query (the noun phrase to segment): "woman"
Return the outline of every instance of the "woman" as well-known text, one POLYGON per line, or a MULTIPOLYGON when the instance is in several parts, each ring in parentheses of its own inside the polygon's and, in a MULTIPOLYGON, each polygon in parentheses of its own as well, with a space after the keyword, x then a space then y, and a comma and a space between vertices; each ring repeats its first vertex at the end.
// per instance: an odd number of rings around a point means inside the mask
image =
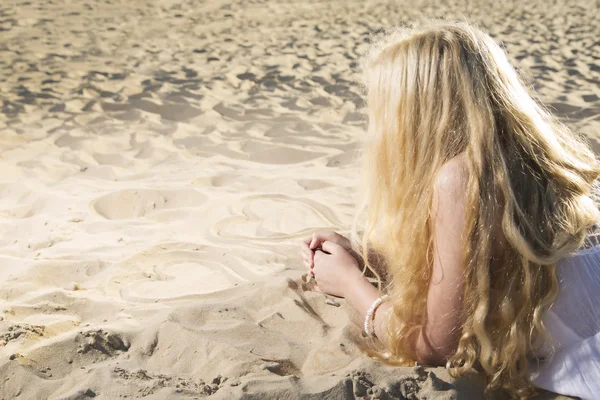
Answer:
POLYGON ((370 352, 379 359, 390 364, 404 364, 416 361, 430 365, 445 364, 454 376, 478 369, 487 377, 487 389, 502 389, 515 398, 533 395, 535 386, 588 400, 600 393, 600 251, 593 233, 600 214, 592 198, 592 185, 600 173, 600 166, 590 148, 533 99, 500 47, 486 33, 465 23, 433 22, 419 28, 395 32, 376 45, 363 60, 369 118, 364 154, 364 187, 367 215, 363 237, 352 241, 332 232, 320 232, 301 244, 302 257, 322 292, 343 297, 365 320, 365 333, 379 338, 386 350, 370 352), (388 284, 378 289, 369 283, 359 265, 378 274, 385 267, 388 284), (381 263, 372 266, 373 254, 379 254, 381 263))

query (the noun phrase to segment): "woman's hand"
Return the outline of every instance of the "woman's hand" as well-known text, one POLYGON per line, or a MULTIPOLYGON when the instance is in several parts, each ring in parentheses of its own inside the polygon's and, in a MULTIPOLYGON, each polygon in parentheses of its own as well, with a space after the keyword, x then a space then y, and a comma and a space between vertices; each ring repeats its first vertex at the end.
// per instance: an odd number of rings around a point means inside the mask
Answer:
POLYGON ((314 267, 312 271, 319 288, 322 292, 341 297, 345 297, 347 290, 351 290, 359 280, 366 280, 361 271, 357 260, 341 245, 330 241, 326 241, 321 244, 322 250, 315 251, 314 258, 314 267))
POLYGON ((345 237, 333 231, 321 231, 313 234, 312 237, 308 238, 300 243, 300 254, 304 264, 311 274, 313 274, 312 270, 314 266, 314 259, 315 251, 322 246, 323 242, 328 241, 339 245, 347 250, 351 250, 350 241, 345 237))
POLYGON ((312 251, 322 246, 325 241, 328 241, 339 245, 345 249, 350 251, 351 247, 350 240, 342 235, 332 231, 323 231, 314 233, 310 241, 309 246, 312 251))

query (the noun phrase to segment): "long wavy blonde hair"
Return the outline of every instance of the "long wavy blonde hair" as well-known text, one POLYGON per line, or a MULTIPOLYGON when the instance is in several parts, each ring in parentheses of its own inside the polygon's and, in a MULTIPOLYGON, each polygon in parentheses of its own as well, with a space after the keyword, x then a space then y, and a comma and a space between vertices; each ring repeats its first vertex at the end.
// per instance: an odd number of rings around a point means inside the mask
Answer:
POLYGON ((447 362, 447 368, 454 377, 479 368, 487 377, 487 389, 504 389, 514 397, 525 397, 535 392, 527 373, 528 359, 539 351, 540 343, 550 339, 542 321, 545 312, 559 294, 555 265, 560 258, 579 249, 583 244, 587 228, 599 220, 599 213, 590 196, 591 186, 600 173, 599 163, 584 140, 576 136, 547 111, 522 82, 503 50, 488 34, 465 22, 430 21, 416 28, 398 29, 373 46, 362 62, 367 92, 369 127, 364 146, 364 172, 366 216, 361 237, 357 237, 358 225, 354 228, 355 245, 369 269, 368 246, 384 256, 389 272, 387 289, 394 304, 388 316, 389 351, 372 353, 378 358, 392 364, 408 364, 417 358, 406 339, 425 325, 426 295, 432 270, 433 228, 430 222, 434 180, 441 167, 452 158, 464 154, 469 170, 465 236, 463 246, 464 276, 463 325, 457 349, 447 362), (491 264, 493 242, 499 238, 491 227, 500 225, 506 243, 503 257, 491 264))

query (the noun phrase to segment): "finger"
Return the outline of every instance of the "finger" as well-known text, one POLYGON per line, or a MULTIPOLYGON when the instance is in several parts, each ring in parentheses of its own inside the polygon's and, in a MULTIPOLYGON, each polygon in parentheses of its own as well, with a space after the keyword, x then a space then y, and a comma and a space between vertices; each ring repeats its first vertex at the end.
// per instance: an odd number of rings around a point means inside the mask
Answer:
POLYGON ((300 249, 308 254, 312 257, 312 255, 314 252, 314 250, 310 248, 310 244, 308 244, 300 247, 300 249))
POLYGON ((313 239, 309 239, 299 242, 299 248, 303 249, 310 250, 310 243, 312 240, 313 239))
POLYGON ((312 259, 308 259, 304 258, 303 260, 302 258, 302 262, 308 267, 312 267, 313 265, 313 261, 312 259))
POLYGON ((312 251, 307 248, 301 248, 299 252, 300 256, 307 259, 312 259, 313 253, 312 251))
POLYGON ((300 252, 299 255, 302 261, 305 262, 311 261, 311 257, 306 254, 307 253, 300 252))
POLYGON ((313 239, 310 244, 310 249, 314 249, 322 245, 323 242, 330 240, 334 240, 335 236, 336 238, 336 233, 331 231, 321 231, 313 233, 313 239))
POLYGON ((308 261, 303 261, 304 266, 310 271, 312 271, 314 268, 314 262, 313 264, 312 260, 306 260, 308 261))
POLYGON ((311 241, 309 245, 309 248, 312 249, 316 248, 319 244, 319 241, 316 233, 313 233, 311 241))

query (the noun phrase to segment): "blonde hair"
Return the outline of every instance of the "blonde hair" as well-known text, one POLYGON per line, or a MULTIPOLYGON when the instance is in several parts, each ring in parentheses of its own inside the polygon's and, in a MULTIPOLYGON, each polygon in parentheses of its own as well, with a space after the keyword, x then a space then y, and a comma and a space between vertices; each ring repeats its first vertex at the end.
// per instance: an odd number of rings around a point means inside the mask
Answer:
MULTIPOLYGON (((579 249, 585 238, 586 229, 599 220, 599 212, 590 197, 591 185, 600 173, 596 158, 586 143, 573 134, 534 99, 498 44, 487 34, 465 22, 430 21, 420 27, 400 29, 382 38, 362 60, 367 94, 369 125, 363 153, 366 208, 364 232, 355 247, 362 255, 367 268, 374 270, 368 262, 368 245, 382 254, 388 266, 389 290, 393 303, 388 322, 389 352, 373 351, 374 356, 393 365, 414 362, 416 355, 406 339, 425 325, 426 295, 432 268, 433 235, 430 220, 434 180, 441 167, 455 156, 465 154, 469 172, 463 252, 465 285, 462 333, 456 351, 448 360, 447 367, 454 377, 478 368, 487 376, 487 390, 504 389, 514 397, 525 397, 535 392, 527 373, 528 360, 540 349, 540 339, 550 339, 542 321, 544 313, 557 297, 558 287, 555 265, 560 258, 579 249), (491 267, 492 246, 496 238, 492 229, 501 218, 501 231, 506 239, 504 256, 491 267)), ((352 237, 358 238, 356 225, 352 237)))

